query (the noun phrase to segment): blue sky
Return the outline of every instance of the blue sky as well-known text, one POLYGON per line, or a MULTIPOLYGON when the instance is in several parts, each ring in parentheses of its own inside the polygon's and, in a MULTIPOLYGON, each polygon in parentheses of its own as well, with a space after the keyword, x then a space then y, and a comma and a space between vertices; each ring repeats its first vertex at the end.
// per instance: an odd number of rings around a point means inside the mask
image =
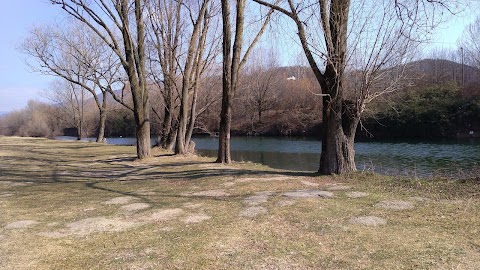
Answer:
POLYGON ((61 15, 61 11, 48 3, 48 0, 28 0, 12 1, 2 0, 2 6, 0 9, 0 25, 1 29, 0 56, 0 112, 10 111, 14 109, 20 109, 26 105, 29 99, 41 99, 40 91, 46 87, 53 78, 30 72, 28 67, 25 63, 25 56, 20 53, 15 49, 20 42, 26 37, 29 29, 34 25, 52 22, 61 15))
MULTIPOLYGON (((20 0, 14 1, 2 0, 3 4, 0 10, 0 25, 1 29, 0 56, 0 113, 23 108, 27 104, 29 99, 43 100, 41 93, 49 84, 54 78, 36 73, 32 73, 25 62, 26 56, 22 54, 15 49, 28 34, 29 29, 35 25, 47 24, 61 19, 63 14, 60 8, 54 6, 48 3, 48 0, 20 0)), ((439 29, 437 34, 434 38, 434 43, 430 46, 447 48, 454 47, 465 26, 473 21, 474 16, 469 13, 465 13, 452 19, 450 23, 445 25, 439 29)), ((476 9, 472 8, 471 12, 476 9)))

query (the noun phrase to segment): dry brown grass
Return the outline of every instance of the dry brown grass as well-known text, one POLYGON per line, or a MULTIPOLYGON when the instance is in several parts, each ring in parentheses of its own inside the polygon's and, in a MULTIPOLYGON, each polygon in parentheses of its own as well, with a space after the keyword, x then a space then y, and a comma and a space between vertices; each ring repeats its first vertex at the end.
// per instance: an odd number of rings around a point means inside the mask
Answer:
POLYGON ((196 157, 174 157, 155 149, 155 157, 140 162, 134 160, 135 151, 133 147, 111 146, 92 143, 55 141, 43 139, 0 137, 0 269, 480 269, 480 183, 471 181, 425 181, 358 173, 347 176, 325 176, 276 170, 250 163, 238 163, 227 166, 212 164, 212 159, 196 157), (385 209, 384 205, 412 205, 404 209, 385 209), (299 191, 313 195, 290 197, 284 196, 299 191), (332 193, 333 197, 316 195, 332 193))

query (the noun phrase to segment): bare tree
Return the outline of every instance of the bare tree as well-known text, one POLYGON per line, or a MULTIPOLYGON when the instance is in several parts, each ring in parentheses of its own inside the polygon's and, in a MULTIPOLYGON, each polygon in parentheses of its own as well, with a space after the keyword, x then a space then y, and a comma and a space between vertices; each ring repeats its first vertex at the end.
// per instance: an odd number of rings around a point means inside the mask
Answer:
POLYGON ((195 19, 190 8, 188 12, 192 21, 192 26, 193 28, 186 53, 186 57, 183 69, 182 86, 178 129, 175 150, 175 154, 184 154, 188 152, 189 148, 191 133, 193 129, 195 118, 196 95, 198 90, 198 85, 203 66, 202 65, 203 56, 209 24, 209 15, 207 12, 210 0, 205 0, 199 3, 201 3, 195 19), (187 127, 189 116, 191 121, 191 132, 187 134, 187 127), (193 96, 192 103, 189 102, 189 96, 193 96), (188 114, 191 109, 192 113, 188 114))
POLYGON ((54 102, 62 112, 62 120, 70 127, 75 127, 77 134, 77 139, 81 140, 84 136, 87 130, 85 123, 86 92, 84 88, 75 83, 61 79, 57 79, 51 83, 49 89, 45 91, 45 97, 54 102))
MULTIPOLYGON (((176 134, 176 101, 178 97, 178 82, 180 79, 180 72, 177 60, 180 53, 182 35, 184 28, 181 14, 182 8, 182 1, 174 1, 159 0, 150 2, 148 6, 149 12, 149 33, 152 50, 150 50, 149 63, 150 76, 157 87, 162 92, 163 104, 163 121, 160 142, 162 148, 171 150, 175 142, 176 134)), ((154 110, 154 113, 160 118, 159 113, 154 110)))
POLYGON ((198 91, 205 73, 210 67, 217 54, 218 40, 215 27, 211 27, 217 11, 215 2, 208 0, 200 1, 196 4, 184 1, 170 2, 162 0, 160 1, 152 1, 149 7, 151 42, 155 48, 151 63, 151 76, 156 83, 163 92, 165 110, 162 137, 162 146, 168 148, 173 144, 173 134, 176 138, 175 154, 183 154, 191 150, 190 142, 194 127, 197 114, 196 107, 198 91), (162 72, 161 74, 155 74, 155 62, 158 62, 162 72), (176 115, 177 104, 180 109, 176 115), (174 101, 178 98, 179 104, 174 101))
POLYGON ((462 36, 458 43, 460 51, 460 57, 462 68, 460 75, 460 81, 463 88, 465 88, 465 81, 467 80, 465 72, 465 65, 469 65, 475 67, 477 71, 477 76, 480 75, 480 42, 479 38, 480 34, 480 16, 478 16, 475 21, 468 25, 464 31, 462 36))
POLYGON ((220 116, 219 139, 219 145, 217 163, 231 163, 230 144, 230 134, 232 114, 232 104, 233 98, 237 90, 240 71, 245 64, 249 55, 258 41, 264 33, 273 12, 273 8, 269 10, 258 33, 254 37, 242 56, 243 51, 244 33, 246 0, 239 0, 236 2, 235 29, 232 36, 230 0, 221 0, 222 22, 223 29, 222 50, 223 61, 222 84, 222 103, 220 116), (233 48, 232 45, 232 39, 233 37, 233 48))
POLYGON ((25 108, 11 112, 0 117, 0 135, 11 136, 45 137, 50 137, 57 136, 60 132, 61 123, 59 110, 58 107, 48 104, 30 100, 25 108))
POLYGON ((280 79, 276 73, 279 72, 274 69, 278 67, 277 56, 271 48, 270 50, 256 50, 252 56, 252 59, 246 68, 246 89, 244 97, 245 106, 253 109, 256 113, 258 117, 258 121, 261 122, 263 113, 275 107, 279 99, 279 88, 277 87, 280 79))
POLYGON ((97 138, 97 142, 104 142, 105 125, 107 114, 107 96, 108 92, 112 92, 112 86, 118 83, 120 76, 119 71, 120 67, 119 63, 113 56, 110 50, 106 49, 103 42, 89 29, 80 24, 73 24, 65 27, 53 26, 41 27, 37 27, 31 30, 30 35, 23 43, 21 47, 21 51, 35 58, 40 65, 39 68, 32 66, 34 70, 44 74, 58 76, 78 86, 91 93, 100 114, 98 126, 97 138), (99 90, 101 94, 101 98, 96 94, 99 90))
POLYGON ((117 56, 128 78, 129 87, 132 95, 133 103, 133 111, 136 129, 137 149, 137 158, 142 159, 151 156, 150 127, 150 112, 149 97, 147 89, 146 74, 145 33, 144 13, 145 3, 141 0, 114 0, 110 1, 100 0, 96 1, 74 0, 51 0, 51 3, 59 6, 67 13, 74 18, 88 26, 95 34, 103 40, 117 56))
POLYGON ((322 147, 319 172, 322 174, 345 173, 355 170, 354 153, 354 140, 357 127, 362 112, 366 103, 380 94, 388 92, 390 90, 373 90, 373 82, 378 81, 378 72, 392 64, 390 60, 391 55, 401 56, 404 44, 395 44, 395 38, 408 37, 404 40, 414 41, 418 38, 417 31, 421 27, 438 21, 434 18, 427 18, 427 15, 434 14, 427 6, 439 7, 446 7, 443 1, 416 0, 412 1, 404 0, 392 1, 357 1, 343 0, 331 1, 325 0, 296 2, 292 0, 287 0, 284 5, 276 4, 261 0, 253 0, 260 4, 274 9, 284 14, 294 22, 298 37, 309 64, 322 90, 323 104, 322 116, 323 120, 322 147), (354 94, 348 95, 346 84, 346 76, 348 69, 349 61, 360 49, 366 53, 360 53, 362 61, 357 62, 356 69, 360 66, 362 83, 355 89, 354 94), (374 24, 368 24, 369 20, 374 20, 381 14, 379 21, 374 24), (321 37, 314 36, 316 32, 321 33, 321 37), (373 33, 373 41, 369 39, 372 35, 368 33, 373 33), (370 10, 379 10, 370 14, 370 10))

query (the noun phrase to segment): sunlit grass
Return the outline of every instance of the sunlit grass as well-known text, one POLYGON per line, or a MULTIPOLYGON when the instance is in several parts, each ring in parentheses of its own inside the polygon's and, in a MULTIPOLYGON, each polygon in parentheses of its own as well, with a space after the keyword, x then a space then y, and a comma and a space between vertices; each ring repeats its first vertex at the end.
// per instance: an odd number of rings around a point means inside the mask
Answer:
POLYGON ((136 161, 134 147, 104 145, 95 143, 56 141, 43 139, 0 137, 0 269, 7 269, 480 269, 480 183, 473 181, 419 180, 356 172, 348 176, 317 176, 313 174, 276 170, 252 163, 214 164, 212 159, 192 156, 176 157, 155 148, 153 157, 145 161, 136 161), (335 195, 331 198, 290 198, 282 195, 286 192, 305 189, 330 191, 335 195), (353 217, 373 216, 386 219, 386 225, 370 226, 350 223, 353 217), (400 200, 413 205, 412 209, 396 210, 378 207, 378 202, 400 200), (271 191, 265 200, 249 206, 248 198, 264 191, 271 191), (250 206, 265 211, 253 217, 241 216, 250 206), (348 192, 366 192, 368 196, 350 199, 348 192), (36 221, 29 227, 23 227, 20 221, 36 221))

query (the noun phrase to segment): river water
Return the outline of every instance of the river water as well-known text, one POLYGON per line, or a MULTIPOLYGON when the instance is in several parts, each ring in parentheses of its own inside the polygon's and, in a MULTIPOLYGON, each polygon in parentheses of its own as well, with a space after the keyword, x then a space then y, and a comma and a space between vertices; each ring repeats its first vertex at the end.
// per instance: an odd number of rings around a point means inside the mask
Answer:
MULTIPOLYGON (((430 177, 435 175, 450 176, 462 176, 466 174, 470 175, 480 171, 480 141, 471 140, 455 141, 431 142, 422 141, 368 142, 355 142, 355 159, 358 170, 370 170, 385 174, 399 174, 423 177, 430 177)), ((263 137, 233 137, 231 143, 232 159, 238 161, 249 161, 263 164, 275 168, 298 171, 318 171, 321 146, 321 141, 309 138, 263 137)), ((196 143, 197 152, 201 155, 215 157, 218 149, 218 139, 209 137, 197 137, 192 140, 196 143)), ((135 145, 135 138, 108 138, 107 142, 111 144, 126 145, 135 145)), ((76 139, 71 137, 59 137, 56 139, 76 139)), ((94 141, 93 137, 85 140, 94 141)))

